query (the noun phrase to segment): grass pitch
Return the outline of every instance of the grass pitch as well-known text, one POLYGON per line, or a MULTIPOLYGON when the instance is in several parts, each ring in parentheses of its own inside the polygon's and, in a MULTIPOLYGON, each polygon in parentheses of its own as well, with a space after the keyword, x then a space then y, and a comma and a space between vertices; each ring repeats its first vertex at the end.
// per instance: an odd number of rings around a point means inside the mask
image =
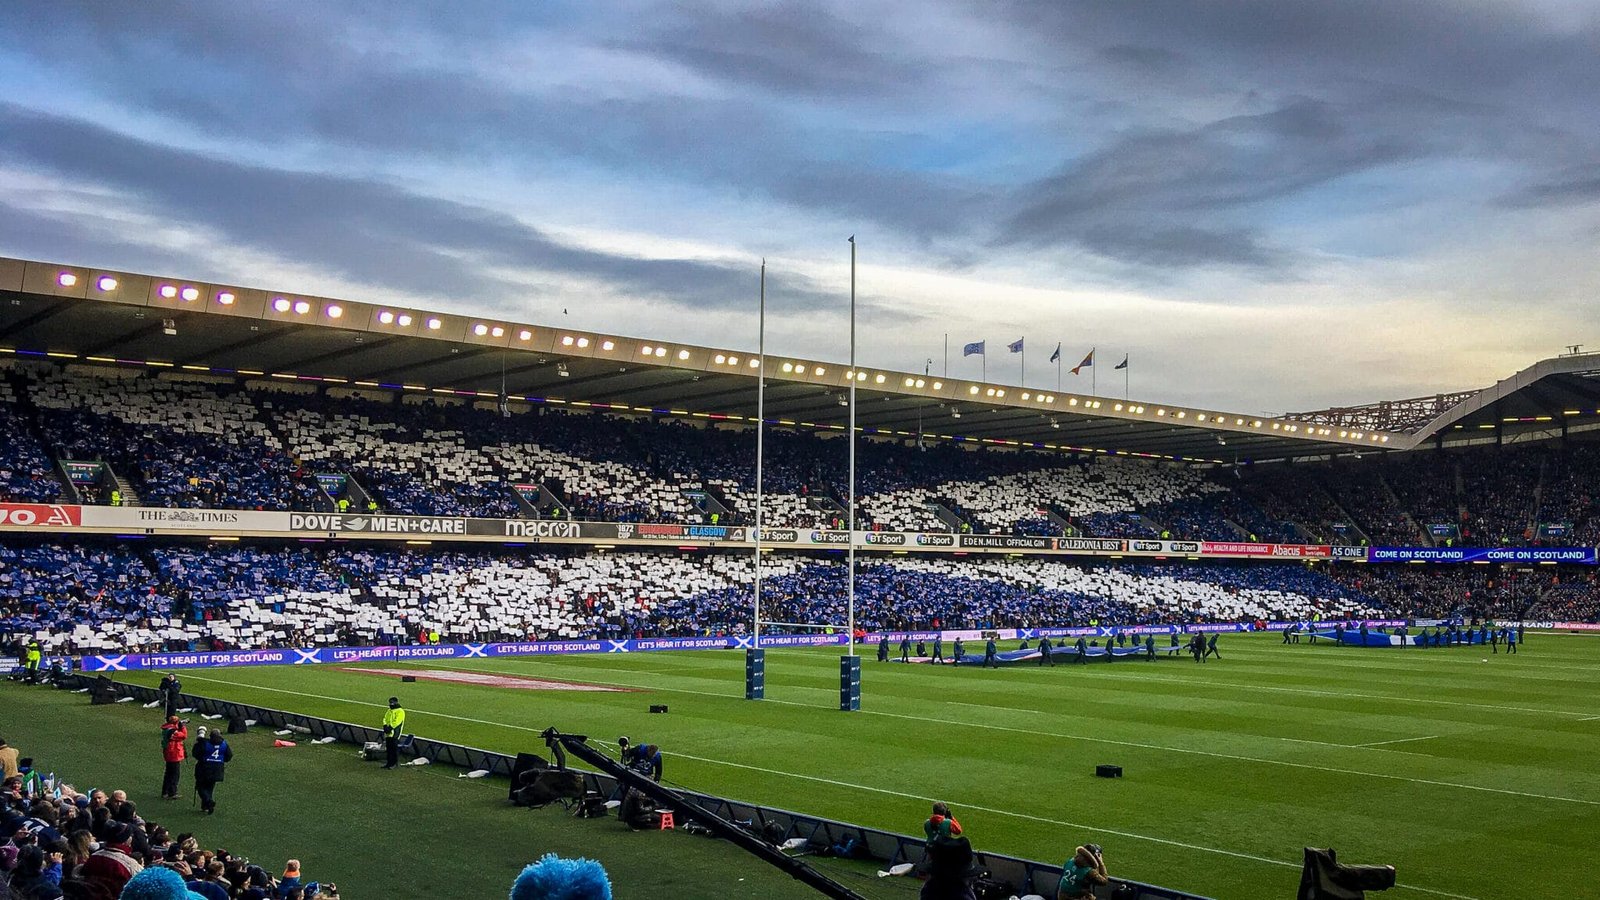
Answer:
MULTIPOLYGON (((1600 780, 1592 761, 1600 727, 1600 638, 1533 634, 1520 656, 1484 655, 1477 649, 1406 650, 1282 644, 1269 635, 1223 637, 1223 659, 1197 664, 1186 658, 988 670, 864 662, 862 711, 838 712, 836 653, 810 650, 768 651, 766 702, 742 700, 742 652, 618 654, 415 664, 414 669, 458 669, 632 688, 628 693, 529 691, 382 677, 325 666, 190 671, 182 675, 187 691, 374 725, 389 694, 402 696, 414 732, 488 749, 542 751, 536 734, 550 725, 612 741, 620 733, 664 746, 667 781, 708 792, 914 834, 934 797, 951 802, 976 847, 1056 862, 1085 840, 1103 844, 1112 873, 1231 900, 1280 900, 1295 890, 1302 846, 1333 846, 1349 861, 1395 864, 1402 883, 1393 896, 1499 898, 1511 884, 1521 896, 1596 897, 1593 836, 1600 827, 1600 780), (1093 778, 1098 763, 1124 765, 1124 780, 1093 778), (670 704, 668 715, 646 714, 650 703, 670 704)), ((400 783, 439 798, 466 817, 505 816, 500 792, 424 770, 377 773, 342 753, 295 761, 333 817, 354 810, 372 824, 410 814, 388 808, 400 783)), ((641 845, 609 839, 589 850, 615 869, 640 872, 641 845)), ((368 844, 387 845, 383 829, 351 828, 336 846, 364 860, 368 844)), ((541 839, 559 842, 589 825, 522 815, 541 839)), ((482 897, 502 891, 512 868, 461 881, 482 897)), ((871 896, 905 896, 908 883, 889 879, 851 884, 871 896)), ((727 848, 693 865, 753 870, 727 848)), ((112 710, 82 708, 84 718, 131 715, 126 705, 112 710)), ((642 868, 656 877, 657 844, 650 844, 642 868)), ((415 846, 391 848, 417 865, 415 846)))

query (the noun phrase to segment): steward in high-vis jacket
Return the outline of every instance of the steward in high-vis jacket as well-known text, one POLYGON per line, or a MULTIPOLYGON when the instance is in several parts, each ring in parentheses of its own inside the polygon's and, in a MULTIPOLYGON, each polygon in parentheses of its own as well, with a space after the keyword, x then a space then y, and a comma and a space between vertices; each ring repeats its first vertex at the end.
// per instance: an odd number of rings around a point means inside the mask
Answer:
POLYGON ((386 763, 383 769, 394 769, 398 764, 398 742, 402 733, 406 714, 397 697, 390 697, 388 703, 389 707, 385 712, 382 723, 386 754, 386 763))

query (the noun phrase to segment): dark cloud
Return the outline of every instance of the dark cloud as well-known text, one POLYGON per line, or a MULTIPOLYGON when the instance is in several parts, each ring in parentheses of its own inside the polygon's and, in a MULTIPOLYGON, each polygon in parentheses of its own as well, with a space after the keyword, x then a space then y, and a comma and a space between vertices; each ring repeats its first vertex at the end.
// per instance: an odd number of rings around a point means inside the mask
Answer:
POLYGON ((1328 103, 1302 98, 1264 114, 1226 118, 1189 131, 1141 132, 1127 135, 1103 150, 1068 165, 1062 172, 1023 190, 1018 211, 1001 233, 1002 242, 1039 247, 1071 241, 1104 256, 1150 265, 1185 266, 1213 263, 1252 267, 1271 267, 1293 263, 1294 254, 1272 246, 1261 230, 1249 224, 1253 207, 1295 195, 1351 173, 1418 157, 1424 148, 1383 131, 1369 131, 1328 103))
POLYGON ((644 21, 646 33, 616 44, 628 50, 676 62, 699 74, 745 88, 755 86, 779 93, 828 98, 833 101, 906 94, 907 90, 926 85, 937 73, 917 59, 898 56, 896 36, 882 27, 849 21, 815 4, 784 2, 769 4, 736 4, 726 8, 710 4, 674 4, 657 8, 661 16, 644 21))
MULTIPOLYGON (((642 259, 571 247, 506 214, 407 191, 389 184, 330 175, 251 166, 137 140, 99 126, 0 103, 0 152, 12 162, 88 185, 103 186, 130 198, 145 212, 178 224, 193 223, 220 231, 224 241, 378 287, 435 296, 504 302, 507 297, 538 301, 527 294, 528 285, 494 273, 497 269, 522 268, 557 276, 590 279, 642 300, 654 298, 697 310, 748 306, 754 287, 753 270, 687 259, 642 259)), ((820 296, 803 277, 787 273, 783 303, 803 306, 820 296)), ((27 220, 11 219, 0 225, 0 241, 18 247, 37 243, 27 220)), ((58 232, 56 238, 68 246, 87 242, 58 232)))
POLYGON ((1515 191, 1501 199, 1502 205, 1514 208, 1529 208, 1600 203, 1600 164, 1578 167, 1554 174, 1551 178, 1530 184, 1515 191))
MULTIPOLYGON (((1050 267, 1092 256, 1134 281, 1216 266, 1277 279, 1320 251, 1315 228, 1282 226, 1316 220, 1327 193, 1355 176, 1383 177, 1394 187, 1364 199, 1373 215, 1452 197, 1450 184, 1428 184, 1428 166, 1495 166, 1529 187, 1514 203, 1569 203, 1584 187, 1563 174, 1600 153, 1600 23, 1594 12, 1546 17, 1538 5, 1385 0, 1298 4, 1267 0, 1033 3, 977 0, 920 17, 853 3, 455 4, 244 4, 14 0, 0 36, 0 54, 153 128, 173 124, 177 138, 292 147, 307 160, 401 172, 410 161, 446 169, 624 178, 678 193, 695 192, 877 229, 933 264, 959 268, 989 253, 1031 254, 1050 267)), ((455 282, 450 259, 490 259, 509 238, 487 210, 464 207, 447 216, 459 240, 486 240, 484 249, 421 240, 410 282, 455 282)), ((362 228, 383 246, 269 236, 217 212, 225 230, 296 253, 329 243, 356 252, 404 247, 415 236, 383 233, 381 221, 362 228)), ((701 273, 656 264, 648 283, 680 292, 701 273)), ((631 291, 643 276, 618 264, 598 267, 631 291)), ((413 260, 384 258, 383 272, 406 269, 413 260)), ((359 198, 373 208, 396 199, 359 198)))

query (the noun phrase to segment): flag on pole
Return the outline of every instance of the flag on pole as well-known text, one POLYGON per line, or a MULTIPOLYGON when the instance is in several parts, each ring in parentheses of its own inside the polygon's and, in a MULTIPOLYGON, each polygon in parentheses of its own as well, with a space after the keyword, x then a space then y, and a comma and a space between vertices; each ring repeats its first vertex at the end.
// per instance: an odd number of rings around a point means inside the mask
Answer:
POLYGON ((1058 341, 1058 345, 1050 357, 1048 362, 1057 362, 1061 356, 1061 345, 1058 341))
POLYGON ((1127 369, 1129 364, 1129 357, 1126 353, 1123 361, 1115 366, 1114 369, 1119 370, 1127 369))
POLYGON ((1022 352, 1024 344, 1024 338, 1020 338, 1008 345, 1008 350, 1012 353, 1017 353, 1022 352))
POLYGON ((974 355, 985 355, 985 341, 980 341, 963 345, 963 357, 974 355))
POLYGON ((1095 350, 1091 349, 1089 352, 1079 364, 1070 370, 1074 375, 1079 374, 1080 370, 1087 367, 1093 367, 1095 350))

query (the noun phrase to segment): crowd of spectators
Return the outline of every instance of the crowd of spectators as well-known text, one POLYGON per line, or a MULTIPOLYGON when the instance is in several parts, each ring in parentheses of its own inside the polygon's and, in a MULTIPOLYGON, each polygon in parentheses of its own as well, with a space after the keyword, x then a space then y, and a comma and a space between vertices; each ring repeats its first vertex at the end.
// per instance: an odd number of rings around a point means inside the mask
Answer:
MULTIPOLYGON (((13 363, 0 381, 0 500, 49 501, 76 493, 90 503, 138 502, 145 505, 276 510, 326 510, 349 498, 325 494, 315 475, 347 476, 366 490, 354 511, 463 516, 563 515, 614 521, 747 524, 754 520, 754 434, 731 423, 570 411, 537 404, 501 409, 494 401, 182 374, 37 363, 13 363), (104 462, 119 480, 65 486, 54 465, 66 459, 104 462), (517 499, 514 484, 547 486, 556 502, 541 510, 517 499)), ((1387 544, 1593 544, 1600 539, 1591 486, 1600 475, 1600 453, 1592 446, 1485 447, 1308 463, 1206 469, 1152 461, 868 437, 856 442, 859 525, 887 529, 1295 542, 1309 540, 1387 544)), ((847 493, 844 443, 837 433, 768 429, 764 459, 764 519, 770 527, 828 528, 840 524, 847 493)))
POLYGON ((174 834, 153 819, 147 819, 122 790, 81 792, 69 785, 30 774, 8 776, 0 786, 0 894, 21 900, 114 900, 120 897, 180 897, 183 889, 210 900, 339 900, 337 886, 309 881, 298 860, 287 860, 280 877, 228 850, 207 850, 192 833, 174 834))
MULTIPOLYGON (((0 635, 40 637, 50 652, 80 653, 397 643, 426 639, 475 642, 736 633, 748 630, 754 562, 748 554, 688 552, 609 552, 546 548, 430 549, 383 546, 215 544, 210 546, 145 544, 0 546, 0 635)), ((876 557, 860 561, 856 591, 858 616, 867 626, 945 623, 951 627, 1009 627, 1101 621, 1138 623, 1271 618, 1374 612, 1412 603, 1386 583, 1370 591, 1297 563, 1124 565, 1103 562, 1009 558, 876 557)), ((763 557, 765 619, 834 626, 845 621, 846 569, 836 557, 775 553, 763 557)))

